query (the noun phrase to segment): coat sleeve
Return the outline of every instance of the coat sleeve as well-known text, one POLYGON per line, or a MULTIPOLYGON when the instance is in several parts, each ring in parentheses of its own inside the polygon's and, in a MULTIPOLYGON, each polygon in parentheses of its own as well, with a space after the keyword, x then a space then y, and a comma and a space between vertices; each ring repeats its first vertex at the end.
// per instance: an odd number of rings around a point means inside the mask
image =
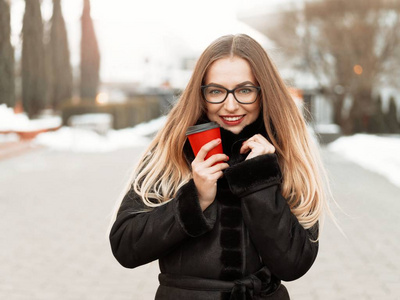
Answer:
POLYGON ((318 238, 318 223, 308 230, 304 229, 290 209, 285 198, 280 193, 281 174, 276 154, 265 154, 240 163, 225 170, 225 174, 231 191, 241 199, 241 204, 244 221, 249 231, 250 236, 260 254, 264 264, 279 278, 285 281, 295 280, 305 274, 313 264, 318 252, 318 242, 314 241, 318 238))
POLYGON ((200 236, 213 228, 216 219, 217 211, 216 205, 211 205, 203 212, 200 206, 195 185, 192 179, 181 188, 174 199, 163 205, 153 208, 146 207, 138 195, 131 189, 125 196, 119 209, 116 220, 112 227, 109 235, 111 247, 113 254, 120 264, 128 268, 133 268, 147 263, 157 259, 171 251, 187 238, 200 236))

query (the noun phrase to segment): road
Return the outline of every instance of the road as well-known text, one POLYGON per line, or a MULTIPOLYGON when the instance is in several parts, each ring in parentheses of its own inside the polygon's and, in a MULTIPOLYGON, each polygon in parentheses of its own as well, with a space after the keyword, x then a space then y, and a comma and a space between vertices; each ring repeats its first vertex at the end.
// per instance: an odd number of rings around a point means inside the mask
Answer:
MULTIPOLYGON (((3 230, 0 239, 0 299, 14 300, 77 299, 114 299, 118 300, 153 299, 158 284, 157 277, 159 270, 156 262, 131 270, 122 268, 112 256, 106 234, 110 214, 115 202, 128 179, 133 165, 142 149, 130 148, 108 153, 89 154, 53 151, 43 148, 0 160, 0 225, 3 230)), ((400 299, 400 261, 397 256, 400 251, 400 198, 400 189, 388 182, 385 178, 365 170, 333 153, 323 150, 322 154, 331 177, 334 196, 344 213, 332 206, 339 223, 346 236, 342 235, 328 217, 325 223, 320 243, 320 252, 312 269, 298 281, 285 283, 293 300, 312 299, 400 299)))

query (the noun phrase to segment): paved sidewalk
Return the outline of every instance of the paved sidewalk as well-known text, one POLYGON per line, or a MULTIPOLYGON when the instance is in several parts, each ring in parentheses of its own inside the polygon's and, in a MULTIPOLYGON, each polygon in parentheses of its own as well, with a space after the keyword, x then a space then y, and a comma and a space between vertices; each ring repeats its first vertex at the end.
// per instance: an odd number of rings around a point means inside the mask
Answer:
MULTIPOLYGON (((158 266, 156 262, 131 270, 122 268, 112 256, 106 235, 109 214, 141 149, 135 148, 102 154, 78 154, 58 152, 42 149, 0 161, 0 225, 3 231, 0 237, 0 299, 12 300, 17 299, 91 299, 142 300, 153 299, 157 286, 158 266)), ((323 151, 324 157, 334 182, 333 189, 337 201, 350 216, 337 213, 339 221, 347 236, 346 240, 328 219, 321 240, 320 252, 314 267, 301 279, 286 284, 294 300, 319 299, 400 299, 400 261, 397 256, 400 251, 400 222, 400 190, 378 175, 368 172, 336 155, 323 151)))
POLYGON ((45 147, 44 146, 38 145, 35 144, 28 140, 28 141, 21 140, 21 141, 4 142, 0 143, 0 161, 3 160, 30 152, 37 149, 41 149, 45 147))
POLYGON ((370 172, 328 151, 323 151, 323 157, 331 177, 333 193, 336 200, 348 216, 335 209, 335 213, 340 225, 348 238, 345 238, 328 218, 321 238, 319 254, 314 265, 306 275, 294 282, 286 283, 291 293, 293 299, 324 299, 372 299, 376 300, 395 299, 400 299, 400 261, 398 257, 400 252, 400 228, 399 224, 400 216, 400 188, 393 185, 382 176, 370 172))
POLYGON ((79 154, 55 152, 44 149, 0 161, 0 226, 3 230, 0 236, 0 299, 48 300, 61 299, 152 299, 157 286, 158 267, 156 263, 133 270, 123 269, 112 256, 106 234, 110 213, 140 149, 128 149, 106 154, 79 154))

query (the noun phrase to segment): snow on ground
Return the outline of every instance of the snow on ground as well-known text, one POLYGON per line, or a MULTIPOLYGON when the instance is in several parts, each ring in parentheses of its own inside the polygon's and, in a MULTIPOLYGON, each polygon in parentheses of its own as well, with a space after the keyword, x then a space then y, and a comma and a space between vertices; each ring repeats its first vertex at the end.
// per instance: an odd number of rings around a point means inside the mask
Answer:
POLYGON ((132 147, 142 147, 148 145, 150 141, 150 136, 156 133, 164 124, 166 120, 165 115, 159 118, 146 123, 140 124, 134 127, 118 130, 114 130, 110 129, 104 136, 90 130, 77 128, 65 127, 60 128, 58 131, 50 132, 40 134, 35 138, 34 143, 46 146, 55 150, 79 152, 107 152, 114 151, 121 148, 132 147))
POLYGON ((13 108, 9 108, 4 104, 0 104, 0 131, 33 131, 42 129, 47 128, 55 128, 60 126, 62 121, 60 117, 56 116, 48 116, 38 119, 30 120, 26 114, 24 113, 15 114, 13 108))
MULTIPOLYGON (((88 129, 69 127, 65 126, 56 131, 47 132, 39 134, 33 141, 33 143, 46 146, 52 149, 62 151, 85 152, 107 152, 127 147, 142 147, 148 145, 152 136, 165 124, 166 115, 149 122, 140 124, 134 127, 118 130, 114 130, 110 129, 106 134, 102 135, 88 129)), ((400 187, 400 135, 381 136, 362 134, 358 134, 353 136, 342 137, 327 146, 328 150, 339 154, 367 169, 380 174, 384 176, 394 184, 400 187)), ((25 114, 14 114, 13 110, 4 105, 0 105, 0 132, 15 131, 30 131, 45 128, 51 128, 59 126, 61 122, 60 118, 56 117, 49 117, 37 120, 29 120, 25 114)), ((20 138, 14 133, 0 134, 0 143, 5 142, 16 141, 20 138)), ((97 120, 94 115, 93 121, 97 120)), ((90 114, 86 117, 90 118, 90 114)))
POLYGON ((400 135, 381 136, 362 134, 357 134, 349 137, 342 137, 328 145, 328 150, 337 153, 358 164, 364 168, 382 175, 394 184, 400 187, 400 135))
MULTIPOLYGON (((99 134, 92 130, 76 127, 63 126, 59 130, 42 133, 36 136, 32 143, 50 147, 48 148, 61 151, 84 152, 108 152, 127 147, 137 147, 146 146, 150 141, 149 137, 157 132, 164 124, 166 120, 164 116, 149 122, 140 124, 134 127, 118 130, 109 129, 105 135, 99 134)), ((12 108, 8 108, 4 103, 0 107, 0 131, 12 133, 0 134, 0 143, 19 141, 19 138, 15 131, 33 131, 46 128, 55 128, 61 125, 61 117, 47 117, 35 120, 31 120, 23 113, 19 114, 15 114, 12 108)), ((86 114, 79 117, 82 122, 88 124, 94 124, 99 122, 99 118, 104 119, 104 114, 86 114)))
MULTIPOLYGON (((146 146, 150 141, 149 135, 156 133, 165 123, 167 117, 164 116, 149 122, 140 124, 134 127, 120 130, 110 130, 105 137, 88 130, 64 127, 55 132, 41 133, 33 142, 58 150, 64 150, 78 152, 100 152, 113 151, 119 148, 128 147, 135 147, 146 146)), ((342 137, 328 145, 328 150, 335 152, 369 170, 380 174, 385 177, 394 184, 400 187, 400 136, 385 136, 387 137, 363 134, 346 137, 342 137)))
POLYGON ((1 147, 1 143, 12 142, 17 142, 21 139, 20 138, 17 133, 10 133, 4 134, 0 133, 0 145, 1 147))

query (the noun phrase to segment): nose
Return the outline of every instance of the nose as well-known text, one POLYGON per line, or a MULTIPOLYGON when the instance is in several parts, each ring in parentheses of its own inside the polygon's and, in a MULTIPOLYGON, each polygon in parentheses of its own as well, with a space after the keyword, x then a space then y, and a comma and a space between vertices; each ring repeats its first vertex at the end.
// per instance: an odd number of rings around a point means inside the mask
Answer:
POLYGON ((230 112, 234 112, 235 111, 239 108, 239 104, 234 97, 233 93, 229 93, 231 94, 228 94, 227 98, 224 103, 225 109, 230 112))

